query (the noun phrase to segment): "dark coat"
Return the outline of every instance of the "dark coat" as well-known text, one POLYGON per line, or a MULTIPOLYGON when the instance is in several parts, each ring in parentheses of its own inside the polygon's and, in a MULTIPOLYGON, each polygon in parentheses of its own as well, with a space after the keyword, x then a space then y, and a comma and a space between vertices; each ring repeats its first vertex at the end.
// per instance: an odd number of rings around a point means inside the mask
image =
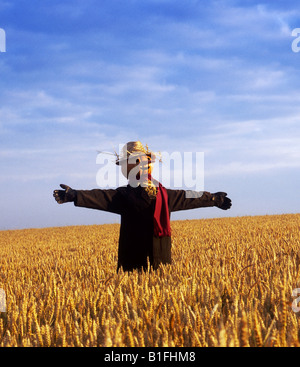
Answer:
MULTIPOLYGON (((117 269, 122 267, 124 271, 130 271, 134 269, 148 269, 147 257, 149 257, 150 266, 156 269, 160 263, 166 264, 171 262, 171 237, 154 238, 153 233, 153 218, 155 206, 155 199, 150 199, 148 195, 141 186, 134 188, 129 185, 115 189, 77 190, 77 198, 74 202, 75 206, 97 209, 121 215, 121 222, 118 253, 118 264, 117 269)), ((202 196, 193 198, 186 198, 186 191, 167 189, 169 213, 177 211, 203 207, 213 207, 212 194, 207 192, 203 192, 202 196)))

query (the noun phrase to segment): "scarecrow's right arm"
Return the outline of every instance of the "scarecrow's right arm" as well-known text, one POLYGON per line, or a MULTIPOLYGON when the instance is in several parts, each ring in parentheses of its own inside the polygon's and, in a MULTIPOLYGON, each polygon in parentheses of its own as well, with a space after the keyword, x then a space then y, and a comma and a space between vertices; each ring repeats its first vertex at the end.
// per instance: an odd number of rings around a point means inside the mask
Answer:
POLYGON ((53 194, 56 201, 60 204, 68 202, 74 202, 74 206, 96 209, 110 212, 120 214, 121 208, 121 202, 122 198, 118 190, 113 189, 101 190, 103 189, 83 190, 75 190, 65 185, 60 186, 65 190, 55 190, 53 194))
POLYGON ((118 214, 122 214, 120 212, 121 208, 120 203, 121 203, 121 199, 120 195, 118 191, 114 189, 94 189, 92 190, 76 190, 77 194, 74 203, 75 206, 96 209, 110 212, 118 214))

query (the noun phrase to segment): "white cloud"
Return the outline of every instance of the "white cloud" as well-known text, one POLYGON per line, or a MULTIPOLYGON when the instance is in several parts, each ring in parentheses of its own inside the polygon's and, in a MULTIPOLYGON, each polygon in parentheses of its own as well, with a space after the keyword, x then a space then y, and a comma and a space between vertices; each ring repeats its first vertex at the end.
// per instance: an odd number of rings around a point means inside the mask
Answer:
POLYGON ((261 174, 259 173, 269 174, 270 171, 277 171, 281 169, 288 168, 295 169, 300 167, 300 163, 296 161, 291 162, 284 160, 285 161, 267 162, 262 162, 258 161, 256 162, 234 161, 229 163, 225 165, 219 165, 217 164, 205 170, 205 177, 215 177, 238 176, 242 174, 261 174))
POLYGON ((273 118, 262 120, 253 120, 220 124, 220 125, 213 128, 214 133, 206 137, 209 142, 204 148, 208 161, 214 163, 208 165, 208 169, 205 170, 205 174, 209 176, 218 175, 228 175, 244 173, 273 171, 284 168, 300 168, 300 152, 299 148, 300 144, 299 123, 300 116, 288 116, 284 118, 273 118))
MULTIPOLYGON (((240 37, 242 42, 243 40, 242 35, 244 35, 244 41, 250 38, 258 38, 267 40, 290 37, 291 31, 289 24, 290 19, 293 19, 299 16, 300 12, 296 9, 275 10, 271 4, 266 5, 262 4, 256 4, 247 7, 243 6, 221 7, 215 17, 218 21, 218 24, 225 26, 232 30, 236 30, 236 35, 240 37)), ((230 34, 234 37, 233 33, 230 34)))
POLYGON ((249 81, 247 87, 255 89, 268 88, 272 88, 277 86, 280 85, 285 78, 285 74, 283 71, 279 70, 275 71, 264 69, 262 70, 256 70, 252 72, 248 72, 248 79, 249 81))

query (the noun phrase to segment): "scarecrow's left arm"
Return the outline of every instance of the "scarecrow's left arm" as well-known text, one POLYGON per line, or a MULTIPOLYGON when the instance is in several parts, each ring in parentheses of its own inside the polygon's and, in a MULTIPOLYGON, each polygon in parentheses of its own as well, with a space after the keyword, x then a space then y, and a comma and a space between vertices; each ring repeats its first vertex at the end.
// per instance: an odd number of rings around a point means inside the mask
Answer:
POLYGON ((213 194, 206 191, 200 192, 188 190, 175 190, 167 189, 168 197, 168 201, 170 212, 182 210, 186 210, 203 207, 217 207, 221 209, 226 210, 231 207, 231 199, 228 198, 226 193, 222 192, 213 193, 213 194))

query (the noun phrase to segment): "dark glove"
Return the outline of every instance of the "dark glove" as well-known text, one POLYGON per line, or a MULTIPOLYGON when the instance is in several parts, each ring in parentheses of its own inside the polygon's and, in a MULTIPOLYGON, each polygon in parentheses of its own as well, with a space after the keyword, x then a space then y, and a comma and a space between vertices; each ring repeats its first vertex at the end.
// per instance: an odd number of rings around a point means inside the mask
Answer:
POLYGON ((227 196, 227 193, 223 192, 219 192, 212 194, 212 202, 213 200, 215 204, 214 205, 221 209, 226 210, 230 208, 232 204, 231 203, 231 198, 230 200, 227 196))
POLYGON ((54 190, 53 195, 56 201, 60 204, 62 204, 68 202, 74 202, 77 196, 76 190, 74 190, 68 186, 63 184, 60 184, 60 187, 65 190, 54 190))

